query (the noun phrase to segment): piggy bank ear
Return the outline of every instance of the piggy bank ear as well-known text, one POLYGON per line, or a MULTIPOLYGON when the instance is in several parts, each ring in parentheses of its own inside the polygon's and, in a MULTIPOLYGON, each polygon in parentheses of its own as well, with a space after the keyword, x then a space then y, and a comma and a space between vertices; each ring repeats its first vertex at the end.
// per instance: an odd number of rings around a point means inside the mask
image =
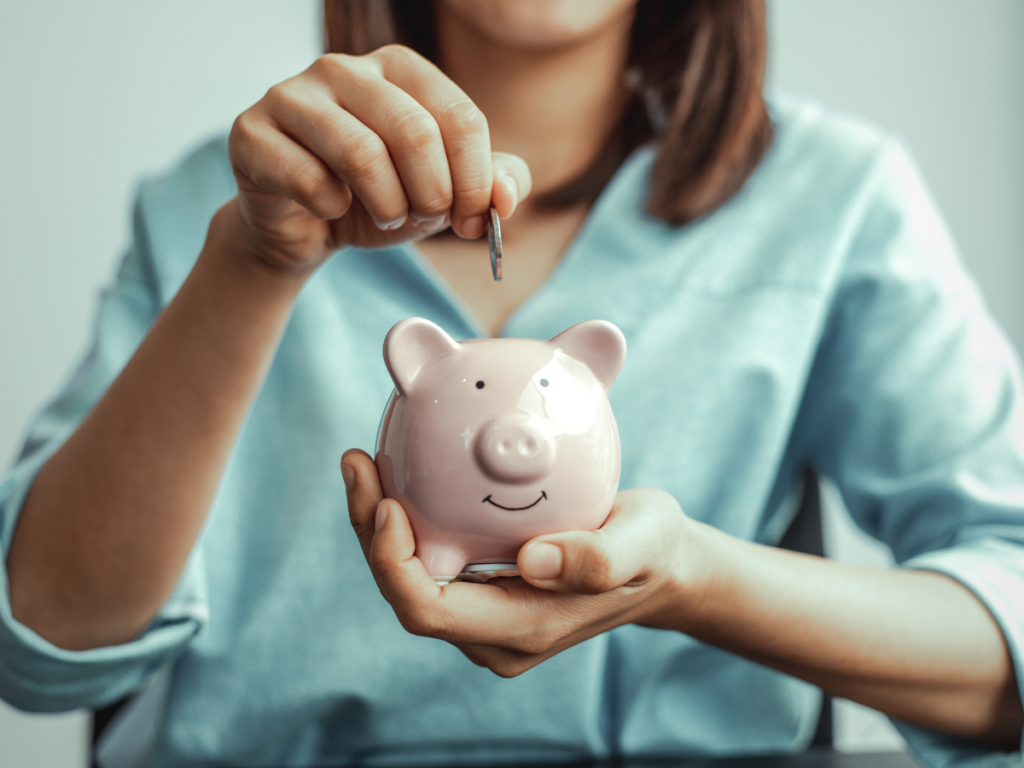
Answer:
POLYGON ((600 381, 607 392, 618 375, 624 363, 626 354, 626 343, 622 332, 611 322, 600 320, 589 320, 573 326, 551 339, 549 343, 560 349, 569 356, 584 363, 600 381))
POLYGON ((423 318, 408 318, 396 324, 388 333, 384 342, 384 358, 386 366, 399 392, 404 395, 408 394, 416 377, 425 366, 441 355, 456 350, 459 345, 437 325, 423 318))

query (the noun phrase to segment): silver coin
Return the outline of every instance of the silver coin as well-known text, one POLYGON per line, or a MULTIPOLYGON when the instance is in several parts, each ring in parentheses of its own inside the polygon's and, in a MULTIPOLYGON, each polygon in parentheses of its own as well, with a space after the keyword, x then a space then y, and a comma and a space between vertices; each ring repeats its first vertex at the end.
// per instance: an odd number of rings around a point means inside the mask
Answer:
POLYGON ((487 228, 489 248, 493 277, 495 281, 502 281, 502 249, 500 225, 498 214, 495 208, 491 207, 487 228))
POLYGON ((513 563, 492 563, 467 565, 459 575, 456 580, 465 582, 484 583, 493 578, 502 577, 514 577, 519 575, 517 564, 513 563))

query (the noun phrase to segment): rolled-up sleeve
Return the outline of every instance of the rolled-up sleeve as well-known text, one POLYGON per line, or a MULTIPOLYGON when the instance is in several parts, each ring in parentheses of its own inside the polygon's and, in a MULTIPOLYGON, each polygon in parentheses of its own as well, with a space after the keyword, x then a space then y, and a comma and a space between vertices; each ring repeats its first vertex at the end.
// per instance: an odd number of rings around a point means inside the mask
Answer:
MULTIPOLYGON (((0 697, 17 708, 34 711, 55 711, 98 706, 117 699, 142 685, 148 675, 179 655, 205 624, 207 606, 201 553, 193 552, 174 592, 147 629, 132 641, 117 646, 78 651, 60 650, 12 617, 6 567, 0 570, 0 697)), ((40 414, 13 469, 0 482, 0 538, 5 564, 23 503, 40 468, 70 435, 132 355, 161 308, 150 258, 146 218, 142 202, 136 204, 133 246, 123 260, 115 284, 104 293, 97 317, 93 347, 65 391, 40 414)))
MULTIPOLYGON (((1019 686, 1024 672, 1024 591, 1024 547, 995 537, 987 537, 967 541, 947 549, 927 553, 904 562, 905 567, 933 570, 948 575, 970 588, 986 606, 998 622, 1012 654, 1019 686)), ((966 741, 901 723, 896 724, 922 758, 934 765, 980 768, 1024 765, 1023 752, 995 754, 966 741)))
MULTIPOLYGON (((893 144, 880 157, 873 181, 873 195, 836 286, 833 308, 810 378, 798 429, 809 462, 835 481, 853 518, 863 529, 891 547, 901 567, 940 571, 965 584, 987 607, 1001 628, 1012 655, 1019 684, 1024 682, 1024 390, 1018 356, 987 310, 977 288, 960 263, 951 237, 906 153, 893 144)), ((897 723, 916 752, 932 766, 1020 764, 1022 752, 999 754, 954 738, 897 723)))

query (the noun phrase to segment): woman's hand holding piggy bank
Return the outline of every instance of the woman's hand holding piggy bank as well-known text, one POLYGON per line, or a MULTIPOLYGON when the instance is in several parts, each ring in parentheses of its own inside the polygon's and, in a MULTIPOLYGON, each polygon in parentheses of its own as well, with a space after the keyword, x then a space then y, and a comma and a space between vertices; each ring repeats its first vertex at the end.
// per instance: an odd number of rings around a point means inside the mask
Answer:
POLYGON ((397 388, 381 425, 377 463, 360 450, 347 451, 342 460, 352 521, 379 587, 407 631, 453 642, 472 660, 504 676, 517 675, 566 648, 623 623, 666 626, 668 606, 675 604, 687 519, 670 495, 653 489, 636 489, 616 494, 619 471, 618 434, 606 396, 625 359, 625 343, 617 327, 602 321, 581 322, 548 342, 517 339, 474 340, 458 344, 434 324, 414 317, 395 326, 385 343, 385 358, 397 388), (495 571, 516 567, 522 578, 500 578, 484 584, 449 583, 465 565, 474 563, 495 571))

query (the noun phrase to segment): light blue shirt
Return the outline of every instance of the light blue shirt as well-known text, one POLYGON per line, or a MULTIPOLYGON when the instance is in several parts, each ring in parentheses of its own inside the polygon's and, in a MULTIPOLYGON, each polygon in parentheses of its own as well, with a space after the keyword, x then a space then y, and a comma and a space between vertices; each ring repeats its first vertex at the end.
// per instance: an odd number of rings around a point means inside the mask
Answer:
MULTIPOLYGON (((610 395, 623 443, 621 488, 654 485, 672 493, 689 515, 743 539, 775 544, 793 512, 789 497, 806 463, 835 481, 857 523, 890 546, 901 564, 945 572, 974 590, 999 621, 1024 682, 1024 390, 1019 364, 957 257, 946 228, 905 151, 889 136, 781 95, 771 100, 777 138, 762 163, 735 198, 698 222, 674 229, 643 213, 652 150, 635 152, 608 185, 554 274, 509 319, 502 336, 549 338, 582 319, 605 318, 623 329, 630 352, 610 395)), ((391 383, 381 357, 381 341, 394 322, 414 314, 434 320, 457 339, 485 335, 465 307, 413 247, 337 253, 305 286, 260 395, 248 417, 198 543, 175 592, 148 630, 128 644, 79 652, 59 650, 11 618, 4 570, 0 577, 0 695, 15 706, 44 711, 97 706, 119 698, 170 664, 172 672, 152 765, 298 765, 327 760, 388 764, 797 751, 809 743, 820 703, 817 688, 675 633, 625 626, 576 646, 510 681, 473 665, 452 645, 406 634, 375 587, 347 517, 338 461, 346 447, 370 449, 391 383)), ((116 375, 194 264, 213 211, 236 191, 223 140, 204 146, 168 177, 142 184, 135 216, 135 240, 99 313, 95 347, 67 391, 39 417, 21 459, 0 486, 0 538, 5 554, 32 477, 116 375)), ((999 755, 923 730, 900 726, 914 748, 933 765, 1004 765, 1022 755, 999 755)))

